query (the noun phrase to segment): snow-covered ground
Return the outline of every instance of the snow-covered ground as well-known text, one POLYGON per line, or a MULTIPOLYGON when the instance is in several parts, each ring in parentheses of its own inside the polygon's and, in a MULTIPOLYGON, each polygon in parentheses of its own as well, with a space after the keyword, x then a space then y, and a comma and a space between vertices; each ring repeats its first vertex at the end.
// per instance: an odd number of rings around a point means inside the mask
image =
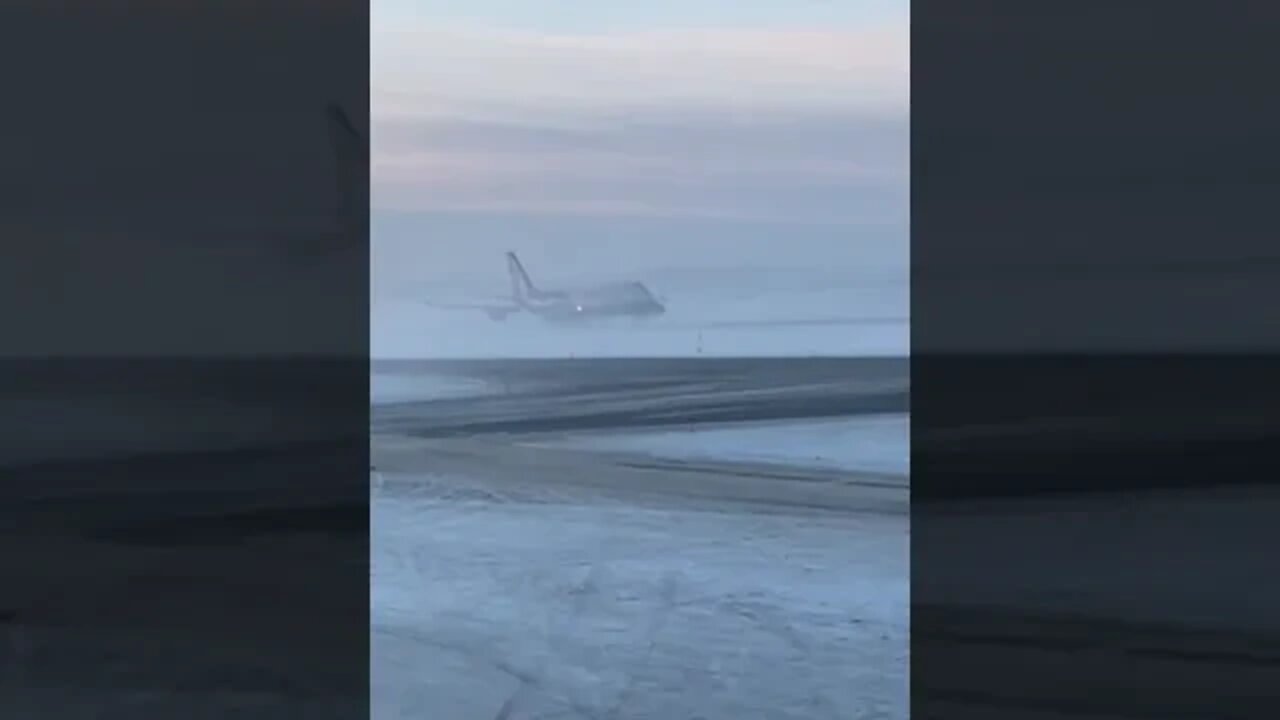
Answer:
POLYGON ((521 313, 494 323, 478 310, 441 310, 414 298, 375 298, 372 311, 371 350, 377 358, 575 357, 808 356, 903 356, 909 352, 909 322, 905 302, 889 291, 835 288, 750 295, 685 296, 667 299, 668 314, 649 320, 602 321, 583 326, 555 326, 521 313))
POLYGON ((647 431, 577 435, 538 442, 543 445, 592 450, 636 452, 659 457, 687 460, 751 461, 905 475, 909 472, 910 420, 906 413, 780 423, 756 423, 721 426, 699 426, 681 430, 647 431))
POLYGON ((702 718, 706 720, 907 718, 908 530, 903 516, 804 517, 642 509, 617 504, 585 505, 502 503, 466 499, 464 481, 422 478, 430 496, 405 496, 390 488, 375 493, 373 528, 373 717, 471 719, 625 718, 635 720, 702 718))

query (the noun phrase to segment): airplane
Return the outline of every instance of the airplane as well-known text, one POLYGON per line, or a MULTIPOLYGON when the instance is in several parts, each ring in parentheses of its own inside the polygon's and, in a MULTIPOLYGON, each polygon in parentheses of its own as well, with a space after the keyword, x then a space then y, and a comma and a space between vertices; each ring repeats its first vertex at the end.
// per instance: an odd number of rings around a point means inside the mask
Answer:
POLYGON ((511 298, 503 303, 471 304, 452 304, 428 303, 434 306, 447 309, 478 309, 484 311, 493 321, 503 321, 509 316, 523 311, 546 321, 556 323, 571 323, 597 319, 627 317, 636 319, 651 318, 665 314, 666 308, 642 282, 611 283, 578 290, 542 290, 534 284, 515 252, 505 253, 511 285, 511 298))

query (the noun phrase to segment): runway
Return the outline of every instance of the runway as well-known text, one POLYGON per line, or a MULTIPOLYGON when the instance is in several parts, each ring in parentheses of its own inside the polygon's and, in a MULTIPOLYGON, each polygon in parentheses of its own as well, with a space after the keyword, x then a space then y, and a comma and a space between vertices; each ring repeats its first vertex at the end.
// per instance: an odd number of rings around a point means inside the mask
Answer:
POLYGON ((388 361, 373 363, 374 376, 423 377, 462 377, 484 381, 487 391, 469 397, 419 401, 388 401, 373 407, 372 432, 409 434, 419 437, 475 436, 479 434, 618 429, 702 423, 783 420, 906 412, 909 406, 909 362, 902 358, 676 358, 672 359, 598 359, 564 360, 388 361))
POLYGON ((455 361, 374 363, 375 382, 391 379, 403 398, 387 392, 371 410, 374 496, 373 541, 373 712, 379 718, 600 718, 742 720, 785 718, 907 717, 908 481, 905 473, 843 469, 796 460, 664 457, 589 442, 661 429, 752 426, 766 438, 770 427, 813 419, 900 416, 907 407, 906 360, 690 359, 673 360, 455 361), (445 390, 436 400, 413 392, 415 380, 445 390), (555 445, 563 438, 587 438, 584 446, 555 445), (465 384, 444 388, 442 375, 465 384))
POLYGON ((756 512, 788 507, 841 512, 870 508, 901 514, 907 513, 908 480, 905 474, 844 471, 810 464, 766 463, 728 457, 693 460, 618 451, 591 451, 539 446, 534 442, 565 437, 623 436, 646 429, 720 427, 773 422, 902 414, 908 409, 908 361, 894 358, 736 359, 653 359, 398 361, 374 363, 374 377, 395 376, 407 382, 450 376, 485 382, 469 396, 446 395, 440 399, 385 400, 371 408, 373 466, 384 473, 424 471, 479 478, 501 492, 546 497, 552 488, 634 500, 666 497, 668 506, 683 507, 747 503, 756 512))

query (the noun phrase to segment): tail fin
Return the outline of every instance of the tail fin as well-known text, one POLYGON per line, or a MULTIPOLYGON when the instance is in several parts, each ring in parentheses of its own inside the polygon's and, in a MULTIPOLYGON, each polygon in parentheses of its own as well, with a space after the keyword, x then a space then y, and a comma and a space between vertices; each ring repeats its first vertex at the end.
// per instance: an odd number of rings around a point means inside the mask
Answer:
POLYGON ((364 180, 368 165, 367 145, 344 110, 336 103, 331 103, 326 110, 331 141, 335 158, 338 221, 343 232, 355 237, 363 237, 365 233, 362 226, 367 215, 368 185, 364 180))
POLYGON ((513 298, 519 303, 523 304, 531 297, 536 297, 540 294, 514 252, 506 252, 508 272, 512 287, 513 298))

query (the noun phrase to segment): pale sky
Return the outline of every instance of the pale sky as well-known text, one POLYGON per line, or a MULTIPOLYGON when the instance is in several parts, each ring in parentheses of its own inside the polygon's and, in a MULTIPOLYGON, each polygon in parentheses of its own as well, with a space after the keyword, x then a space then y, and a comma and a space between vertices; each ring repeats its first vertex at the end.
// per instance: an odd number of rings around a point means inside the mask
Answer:
POLYGON ((486 0, 464 4, 439 0, 377 0, 373 7, 371 106, 375 284, 476 272, 499 272, 494 253, 515 248, 537 265, 573 263, 576 273, 720 263, 840 266, 905 265, 908 239, 909 20, 906 0, 775 1, 749 0, 664 0, 641 3, 532 0, 486 0))
POLYGON ((480 0, 460 4, 451 0, 378 0, 372 7, 374 23, 379 25, 418 21, 447 24, 477 24, 501 28, 517 28, 553 32, 595 32, 613 30, 629 31, 680 28, 760 28, 841 26, 855 27, 878 23, 900 23, 906 28, 910 4, 902 0, 797 0, 651 0, 643 3, 609 2, 582 2, 575 0, 480 0))

